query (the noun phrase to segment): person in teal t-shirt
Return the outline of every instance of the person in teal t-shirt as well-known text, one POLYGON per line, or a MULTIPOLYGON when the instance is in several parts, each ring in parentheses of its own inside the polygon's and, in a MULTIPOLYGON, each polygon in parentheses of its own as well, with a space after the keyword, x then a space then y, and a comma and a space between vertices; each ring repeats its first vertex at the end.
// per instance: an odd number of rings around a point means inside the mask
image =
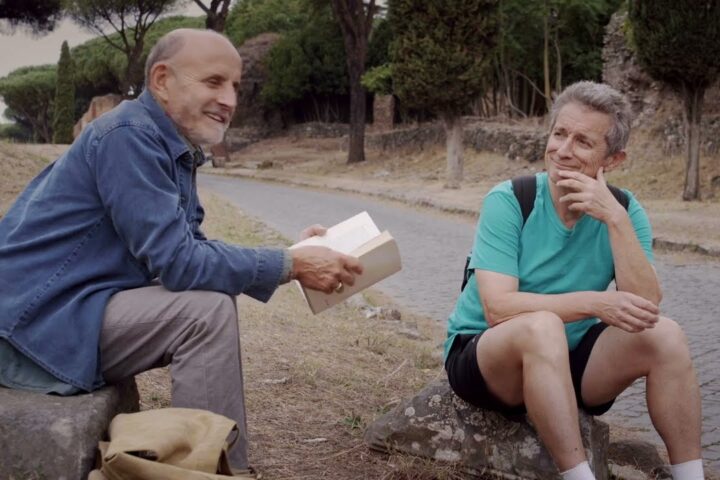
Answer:
POLYGON ((458 396, 479 407, 510 414, 527 412, 565 480, 593 479, 581 441, 578 420, 578 406, 596 416, 608 411, 617 395, 639 378, 646 377, 649 414, 667 447, 675 480, 703 478, 700 450, 700 392, 684 334, 676 322, 660 315, 661 289, 653 266, 652 233, 646 212, 631 192, 623 190, 629 201, 626 211, 605 183, 604 173, 620 165, 627 158, 624 149, 629 136, 631 115, 628 100, 609 86, 591 82, 579 82, 567 88, 556 100, 551 111, 551 128, 545 154, 546 172, 537 174, 534 207, 525 222, 510 180, 495 186, 484 199, 469 266, 473 272, 449 319, 444 361, 451 386, 458 396), (614 278, 617 289, 607 289, 614 278))

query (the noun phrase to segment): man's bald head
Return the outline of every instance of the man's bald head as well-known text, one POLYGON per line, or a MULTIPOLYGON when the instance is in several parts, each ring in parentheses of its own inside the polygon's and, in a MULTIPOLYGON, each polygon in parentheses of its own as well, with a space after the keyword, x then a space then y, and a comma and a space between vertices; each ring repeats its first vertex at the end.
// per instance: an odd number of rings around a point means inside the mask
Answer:
MULTIPOLYGON (((228 38, 223 35, 212 30, 181 28, 172 31, 162 36, 149 52, 145 65, 144 75, 146 87, 149 83, 150 75, 153 66, 158 63, 170 60, 181 52, 186 45, 190 44, 198 46, 198 43, 215 43, 224 44, 235 51, 234 47, 228 38)), ((238 61, 242 61, 238 54, 238 61)))

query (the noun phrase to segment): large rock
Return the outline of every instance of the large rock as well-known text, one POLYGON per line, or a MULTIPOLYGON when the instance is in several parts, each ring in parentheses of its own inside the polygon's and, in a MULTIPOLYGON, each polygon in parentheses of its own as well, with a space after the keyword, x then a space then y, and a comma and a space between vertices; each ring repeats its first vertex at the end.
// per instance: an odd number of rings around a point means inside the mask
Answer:
POLYGON ((138 411, 138 393, 134 379, 117 385, 105 387, 93 393, 66 397, 37 394, 23 391, 0 388, 0 468, 0 478, 71 480, 85 479, 94 465, 98 441, 105 437, 107 428, 112 418, 119 413, 138 411))
MULTIPOLYGON (((411 399, 404 402, 369 426, 365 434, 365 441, 373 449, 385 452, 396 451, 453 463, 471 475, 491 474, 510 479, 559 479, 560 475, 551 458, 532 427, 524 416, 518 419, 509 419, 497 413, 477 409, 458 398, 451 390, 447 380, 439 380, 432 383, 411 399)), ((607 454, 609 430, 607 425, 581 412, 580 424, 583 442, 589 462, 598 480, 608 480, 607 454)))

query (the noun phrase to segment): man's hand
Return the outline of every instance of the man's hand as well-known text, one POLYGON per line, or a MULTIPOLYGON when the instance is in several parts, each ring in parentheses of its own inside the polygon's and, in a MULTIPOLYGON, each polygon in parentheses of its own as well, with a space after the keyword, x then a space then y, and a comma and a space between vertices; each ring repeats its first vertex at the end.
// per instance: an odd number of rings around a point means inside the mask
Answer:
POLYGON ((607 187, 602 166, 598 171, 596 180, 579 172, 561 170, 557 173, 564 179, 557 181, 557 186, 570 192, 559 198, 560 202, 568 203, 568 209, 572 211, 579 211, 607 224, 617 218, 628 214, 607 187))
POLYGON ((600 299, 596 308, 598 318, 605 323, 616 327, 631 333, 637 333, 649 328, 653 328, 658 321, 660 312, 658 306, 651 302, 639 296, 629 292, 617 291, 600 292, 600 299))
POLYGON ((306 228, 300 233, 299 238, 300 241, 304 240, 313 236, 323 236, 327 232, 327 228, 319 224, 315 224, 306 228))
POLYGON ((357 259, 322 246, 308 246, 290 249, 293 260, 293 272, 292 277, 296 279, 305 287, 330 293, 343 285, 353 285, 355 281, 355 274, 362 274, 362 266, 357 259))

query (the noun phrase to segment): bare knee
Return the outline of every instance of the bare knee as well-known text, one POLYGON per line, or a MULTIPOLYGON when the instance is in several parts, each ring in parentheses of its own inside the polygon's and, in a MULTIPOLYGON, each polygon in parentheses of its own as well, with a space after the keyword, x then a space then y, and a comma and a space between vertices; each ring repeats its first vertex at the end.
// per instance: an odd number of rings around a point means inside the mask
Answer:
POLYGON ((673 320, 666 317, 660 317, 659 321, 654 328, 646 330, 639 334, 640 346, 642 352, 649 356, 653 363, 659 363, 665 361, 675 362, 690 359, 689 351, 686 337, 684 332, 678 323, 673 320))
POLYGON ((558 361, 567 358, 568 352, 568 347, 563 323, 562 319, 554 313, 545 311, 539 311, 523 317, 524 324, 522 332, 518 339, 520 347, 525 355, 539 356, 549 360, 558 361))

